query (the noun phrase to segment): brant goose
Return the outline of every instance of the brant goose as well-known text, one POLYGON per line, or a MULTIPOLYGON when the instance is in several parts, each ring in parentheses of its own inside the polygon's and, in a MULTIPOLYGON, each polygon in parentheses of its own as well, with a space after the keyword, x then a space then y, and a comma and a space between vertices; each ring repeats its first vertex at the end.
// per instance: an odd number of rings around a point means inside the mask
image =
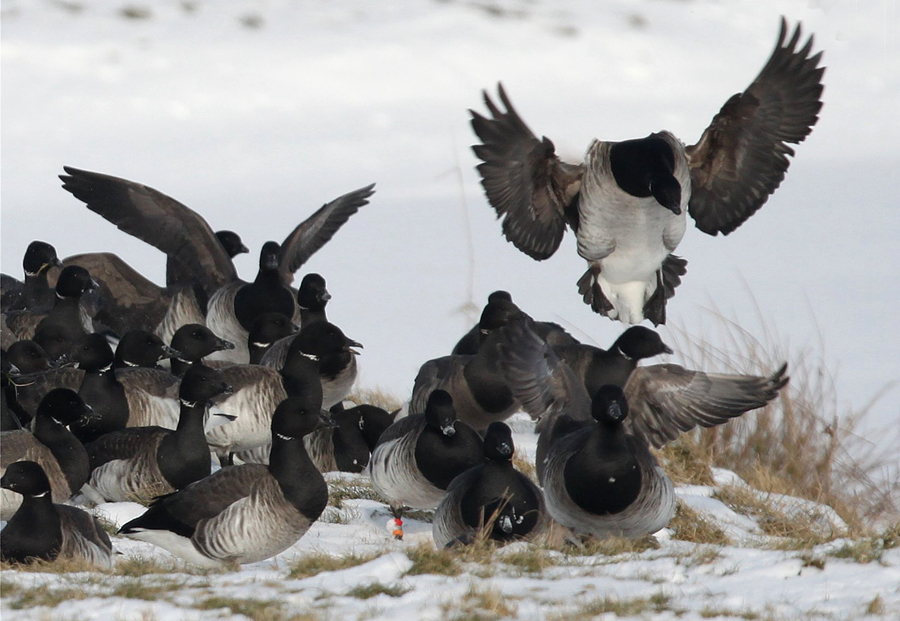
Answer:
POLYGON ((54 247, 46 242, 36 240, 30 243, 26 250, 23 260, 24 278, 24 283, 3 273, 3 285, 0 297, 0 309, 4 313, 17 310, 33 310, 52 307, 55 299, 54 290, 47 281, 48 270, 52 267, 61 265, 54 247))
POLYGON ((456 476, 447 488, 447 493, 436 509, 433 522, 433 534, 436 546, 440 547, 473 541, 482 533, 489 539, 504 542, 545 533, 549 527, 549 519, 545 510, 541 490, 525 475, 514 468, 512 461, 515 448, 510 428, 503 422, 490 423, 484 439, 484 453, 486 461, 456 476))
MULTIPOLYGON (((481 344, 490 332, 504 325, 513 319, 528 316, 513 302, 510 294, 505 291, 499 290, 490 294, 479 321, 454 347, 451 353, 455 355, 472 355, 476 354, 481 344)), ((535 322, 535 330, 552 345, 563 345, 574 344, 578 342, 559 325, 551 322, 535 322)))
POLYGON ((171 372, 181 378, 190 366, 217 351, 234 348, 234 344, 217 336, 204 325, 195 323, 181 326, 174 334, 171 341, 171 347, 180 353, 171 360, 171 372))
MULTIPOLYGON (((206 221, 198 214, 186 206, 154 189, 135 182, 98 173, 64 167, 63 186, 90 209, 116 225, 122 230, 161 250, 189 276, 187 283, 201 288, 213 312, 211 296, 221 288, 239 281, 236 270, 227 252, 206 221)), ((368 204, 368 199, 374 192, 374 183, 343 195, 324 205, 296 227, 282 242, 278 270, 282 284, 288 287, 293 280, 293 274, 317 251, 330 240, 340 227, 361 207, 368 204)), ((230 360, 245 364, 249 359, 249 353, 243 350, 252 318, 237 334, 226 333, 217 328, 217 324, 209 324, 216 333, 233 341, 238 349, 231 352, 230 360)), ((222 311, 229 320, 234 309, 227 308, 222 311)), ((218 311, 213 314, 215 322, 221 320, 218 311)))
POLYGON ((672 254, 685 233, 687 211, 701 230, 709 235, 729 234, 758 210, 782 181, 794 152, 787 144, 803 142, 817 120, 821 102, 823 68, 818 68, 822 53, 811 55, 812 37, 799 49, 800 25, 788 36, 787 22, 782 18, 778 42, 766 65, 746 90, 729 98, 695 145, 686 147, 667 130, 643 138, 618 142, 592 141, 581 164, 561 162, 549 138, 538 139, 518 116, 501 85, 498 93, 505 112, 483 93, 491 119, 472 111, 472 126, 482 143, 473 147, 488 201, 503 220, 503 233, 518 249, 539 261, 550 257, 559 246, 568 223, 578 239, 578 254, 588 262, 588 269, 578 283, 579 291, 594 311, 626 323, 636 324, 647 318, 657 325, 665 322, 665 306, 686 270, 686 261, 672 254))
POLYGON ((253 323, 248 335, 248 346, 250 358, 250 364, 260 364, 263 357, 274 344, 284 339, 288 339, 296 334, 300 327, 293 323, 290 317, 282 313, 276 312, 271 312, 259 316, 253 323))
POLYGON ((368 470, 374 489, 388 499, 395 520, 394 537, 402 539, 402 507, 429 509, 437 507, 454 477, 484 461, 483 440, 474 429, 457 418, 452 396, 444 390, 434 390, 429 396, 423 413, 412 414, 395 422, 382 434, 369 462, 368 470))
MULTIPOLYGON (((64 266, 77 265, 88 270, 99 284, 99 289, 103 302, 95 317, 96 321, 118 334, 123 334, 134 329, 141 329, 153 332, 168 343, 177 328, 188 323, 205 323, 204 309, 200 305, 193 289, 189 286, 175 286, 163 288, 150 281, 113 253, 87 253, 67 257, 63 262, 64 266)), ((51 271, 50 277, 51 283, 56 275, 51 271)))
POLYGON ((302 327, 298 335, 286 337, 273 344, 262 358, 260 365, 280 369, 285 363, 287 353, 300 338, 300 334, 307 333, 303 343, 296 345, 305 356, 317 362, 323 391, 323 408, 329 409, 349 396, 358 374, 358 366, 356 358, 360 353, 353 348, 363 348, 362 344, 345 336, 337 326, 326 321, 312 323, 302 327), (314 325, 320 326, 313 330, 314 325))
POLYGON ((331 296, 326 287, 326 281, 322 276, 316 273, 309 273, 302 278, 297 294, 297 304, 300 311, 300 325, 304 326, 314 322, 327 320, 325 308, 331 296))
POLYGON ((430 394, 436 389, 442 389, 451 395, 457 418, 483 434, 491 422, 507 420, 520 407, 507 386, 503 369, 504 361, 499 355, 497 347, 497 335, 498 331, 494 330, 486 336, 476 355, 450 355, 428 361, 422 365, 415 379, 408 410, 413 413, 423 412, 430 394))
POLYGON ((636 537, 662 529, 675 513, 675 498, 671 482, 648 448, 658 448, 696 426, 713 427, 769 403, 787 383, 786 364, 768 377, 702 373, 671 364, 636 368, 623 387, 604 385, 591 397, 573 371, 523 322, 505 327, 501 347, 508 359, 507 375, 510 387, 531 417, 540 419, 536 466, 550 515, 565 526, 600 537, 610 535, 636 537))
MULTIPOLYGON (((272 412, 285 397, 305 395, 312 400, 318 399, 321 408, 323 391, 320 375, 320 362, 348 349, 348 340, 338 327, 324 321, 302 328, 289 348, 285 364, 280 370, 263 365, 235 365, 221 369, 224 377, 234 389, 234 394, 223 399, 216 400, 216 408, 221 411, 236 416, 236 420, 207 431, 207 442, 215 449, 221 461, 230 453, 249 451, 267 444, 271 441, 270 428, 272 412)), ((252 458, 245 454, 242 458, 246 460, 252 458)))
POLYGON ((172 430, 157 426, 128 428, 108 433, 90 443, 86 447, 91 469, 89 485, 107 501, 115 502, 132 501, 147 505, 154 497, 173 492, 209 475, 211 471, 210 453, 204 437, 204 422, 212 397, 232 391, 218 371, 196 364, 186 372, 179 389, 180 415, 176 429, 172 430))
POLYGON ((280 403, 272 417, 271 432, 273 440, 269 465, 247 464, 222 469, 182 490, 155 500, 146 512, 123 526, 118 533, 155 544, 194 564, 207 567, 218 567, 262 561, 284 551, 302 537, 323 512, 328 500, 328 489, 322 474, 316 469, 303 444, 303 437, 320 425, 322 412, 316 399, 292 396, 280 403))
MULTIPOLYGON (((363 471, 368 464, 371 451, 363 431, 364 422, 362 411, 355 408, 344 410, 331 407, 330 416, 336 425, 318 429, 304 438, 304 443, 310 457, 320 472, 347 472, 358 473, 363 471)), ((270 445, 266 444, 255 449, 238 453, 235 456, 245 463, 255 463, 268 464, 270 445)))
POLYGON ((651 329, 641 326, 632 326, 623 332, 607 351, 590 345, 578 344, 553 347, 558 357, 569 366, 576 375, 581 378, 589 395, 593 394, 602 386, 608 384, 624 387, 628 379, 640 360, 663 354, 675 353, 662 340, 658 333, 651 329))
MULTIPOLYGON (((53 484, 53 501, 62 503, 79 491, 88 478, 90 470, 87 454, 83 445, 67 427, 92 416, 92 411, 76 393, 68 389, 61 388, 50 391, 42 401, 34 419, 33 432, 23 429, 3 432, 0 436, 0 470, 4 471, 13 463, 25 460, 36 461, 43 467, 53 484)), ((22 499, 17 495, 4 491, 0 497, 0 519, 8 520, 22 499)))
POLYGON ((56 300, 50 310, 22 311, 6 315, 6 323, 10 330, 21 339, 33 339, 43 347, 51 359, 55 359, 67 353, 69 348, 81 337, 93 331, 92 319, 82 304, 83 295, 97 286, 86 269, 76 266, 69 266, 61 272, 55 288, 56 300))
POLYGON ((50 482, 41 465, 32 461, 21 461, 13 464, 7 469, 0 480, 1 487, 22 496, 21 506, 0 533, 0 559, 6 562, 25 563, 35 560, 54 560, 58 558, 79 559, 84 560, 102 569, 110 569, 112 565, 112 546, 109 537, 97 519, 84 511, 75 507, 54 503, 50 495, 51 489, 50 482))

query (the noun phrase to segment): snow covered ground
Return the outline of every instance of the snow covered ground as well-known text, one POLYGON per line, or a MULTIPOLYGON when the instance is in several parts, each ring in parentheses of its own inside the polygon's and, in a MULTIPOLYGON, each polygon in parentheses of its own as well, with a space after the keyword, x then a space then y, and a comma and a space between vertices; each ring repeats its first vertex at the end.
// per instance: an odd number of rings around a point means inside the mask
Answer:
MULTIPOLYGON (((825 103, 819 124, 798 152, 783 185, 761 211, 728 238, 710 238, 691 228, 678 251, 691 262, 660 333, 671 343, 697 338, 722 346, 716 310, 761 339, 776 359, 822 360, 834 379, 840 409, 860 409, 888 386, 872 409, 870 438, 896 438, 873 429, 900 430, 900 373, 900 334, 895 323, 900 279, 898 193, 900 189, 900 51, 897 3, 825 0, 643 1, 417 1, 161 0, 2 1, 1 102, 2 271, 19 276, 25 246, 36 237, 54 243, 62 256, 101 249, 115 252, 156 282, 165 280, 162 254, 118 231, 59 188, 58 176, 65 164, 140 181, 173 196, 203 214, 214 227, 238 230, 255 253, 266 239, 279 239, 326 200, 374 181, 377 195, 303 270, 322 272, 334 297, 328 314, 351 337, 365 344, 360 385, 405 397, 421 362, 448 352, 492 290, 503 288, 534 317, 562 322, 578 336, 608 345, 622 327, 592 313, 577 296, 575 282, 584 270, 570 235, 553 258, 537 264, 504 241, 477 180, 467 108, 483 109, 479 91, 502 80, 521 115, 536 133, 551 137, 563 155, 578 160, 591 138, 626 139, 664 128, 693 143, 725 100, 748 85, 772 50, 781 13, 816 35, 816 49, 825 49, 825 103)), ((466 566, 460 576, 408 575, 410 547, 430 538, 427 524, 411 525, 406 543, 393 543, 384 527, 386 508, 373 500, 347 501, 344 513, 319 523, 293 548, 275 560, 209 576, 175 572, 140 578, 140 585, 160 585, 154 602, 127 596, 134 577, 4 572, 3 619, 217 619, 235 608, 194 609, 213 597, 282 601, 286 618, 310 609, 323 619, 437 619, 468 611, 464 618, 572 619, 605 598, 644 604, 643 616, 855 619, 870 609, 892 619, 900 615, 900 554, 896 547, 867 565, 836 556, 841 540, 798 553, 760 547, 748 517, 734 514, 702 488, 681 488, 681 498, 727 529, 734 543, 713 549, 675 540, 633 556, 559 557, 538 576, 516 565, 466 566), (379 555, 360 566, 301 579, 287 578, 291 565, 312 552, 379 555), (10 609, 23 592, 45 582, 51 590, 74 589, 57 608, 10 609), (382 583, 384 591, 366 600, 356 587, 382 583), (508 608, 478 613, 498 600, 508 608)), ((126 556, 165 554, 138 543, 115 541, 126 556)), ((245 279, 255 272, 256 256, 236 260, 245 279)))
MULTIPOLYGON (((327 508, 325 514, 297 544, 274 559, 212 574, 192 569, 150 544, 114 537, 119 570, 112 575, 86 572, 65 573, 3 572, 2 617, 19 621, 48 619, 170 621, 248 617, 252 619, 381 620, 414 619, 548 620, 628 617, 663 619, 823 619, 896 618, 900 613, 900 547, 873 540, 867 556, 855 553, 863 543, 839 539, 807 549, 796 549, 759 528, 763 517, 736 512, 721 500, 721 490, 747 488, 731 471, 714 470, 715 485, 678 486, 679 499, 725 537, 729 543, 692 543, 688 528, 661 531, 657 548, 623 552, 553 551, 522 543, 511 544, 478 561, 446 561, 459 553, 440 556, 433 551, 430 523, 406 519, 404 542, 394 541, 388 527, 389 507, 372 497, 365 475, 328 474, 332 489, 355 490, 358 497, 327 508), (343 559, 343 563, 329 567, 327 559, 343 559)), ((843 524, 830 508, 790 498, 772 499, 783 511, 812 516, 824 533, 843 524)), ((141 513, 144 508, 130 502, 101 505, 97 511, 119 525, 141 513)), ((531 453, 534 445, 527 418, 519 414, 514 426, 518 451, 531 453)))

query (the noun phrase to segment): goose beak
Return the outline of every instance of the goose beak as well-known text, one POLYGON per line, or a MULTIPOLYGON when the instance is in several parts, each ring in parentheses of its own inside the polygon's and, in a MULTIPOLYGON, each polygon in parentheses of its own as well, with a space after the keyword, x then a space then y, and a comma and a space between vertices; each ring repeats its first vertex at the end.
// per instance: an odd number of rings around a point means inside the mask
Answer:
POLYGON ((235 349, 235 344, 227 340, 220 338, 216 343, 217 351, 227 350, 231 350, 235 349))
POLYGON ((100 413, 95 411, 91 406, 85 403, 84 408, 82 415, 76 422, 76 426, 84 426, 93 421, 99 420, 101 418, 100 413))
POLYGON ((361 352, 353 350, 354 347, 362 349, 364 348, 362 344, 358 342, 348 338, 347 341, 348 350, 355 355, 360 355, 361 352))
POLYGON ((330 416, 330 413, 324 410, 320 410, 319 417, 319 428, 334 428, 338 427, 338 423, 330 416))
POLYGON ((455 427, 453 423, 448 425, 442 426, 441 430, 444 436, 451 437, 455 435, 456 431, 455 427))
POLYGON ((662 346, 662 353, 669 354, 674 354, 674 351, 668 346, 664 344, 662 346))
POLYGON ((0 478, 0 487, 4 488, 5 489, 9 489, 14 491, 5 474, 0 478))
POLYGON ((226 383, 223 387, 221 394, 228 395, 230 395, 234 393, 234 389, 231 385, 226 383))
POLYGON ((497 447, 498 452, 502 455, 505 456, 512 455, 513 451, 512 447, 508 443, 504 442, 497 447))
POLYGON ((175 349, 171 347, 167 346, 163 346, 162 353, 159 358, 160 360, 164 359, 173 358, 177 358, 182 357, 182 353, 175 349))

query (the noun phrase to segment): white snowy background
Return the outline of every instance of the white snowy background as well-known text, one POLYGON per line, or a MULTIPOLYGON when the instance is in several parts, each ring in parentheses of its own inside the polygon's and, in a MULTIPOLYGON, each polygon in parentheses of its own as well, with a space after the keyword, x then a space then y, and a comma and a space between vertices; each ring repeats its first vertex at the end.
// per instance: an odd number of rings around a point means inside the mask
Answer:
MULTIPOLYGON (((299 272, 319 271, 333 294, 328 316, 364 346, 359 384, 406 398, 420 363, 446 353, 476 317, 489 292, 504 288, 535 318, 559 321, 579 337, 607 346, 623 329, 583 305, 574 284, 585 268, 570 234, 552 259, 537 264, 505 241, 477 180, 467 108, 484 109, 480 93, 502 80, 519 112, 535 133, 552 138, 562 156, 577 161, 592 138, 628 139, 665 128, 693 144, 727 97, 747 87, 773 49, 781 14, 815 34, 815 50, 825 50, 824 104, 819 123, 798 151, 783 185, 759 212, 728 238, 711 238, 690 227, 677 253, 689 259, 688 273, 668 307, 670 326, 659 328, 665 340, 705 339, 717 345, 720 312, 784 355, 821 361, 834 379, 839 411, 862 410, 877 395, 866 430, 872 443, 900 429, 900 333, 895 322, 900 288, 900 47, 896 1, 766 0, 465 1, 111 0, 2 0, 2 144, 2 271, 20 277, 23 250, 33 238, 52 242, 61 255, 112 250, 157 283, 164 282, 164 255, 119 231, 58 187, 63 164, 113 174, 155 187, 201 213, 214 228, 238 230, 252 251, 236 260, 243 278, 252 278, 262 242, 283 237, 323 202, 374 181, 378 189, 372 200, 299 272)), ((693 576, 672 581, 680 601, 691 602, 693 589, 733 594, 736 608, 790 602, 783 615, 815 609, 823 596, 837 618, 853 618, 881 584, 893 585, 893 611, 900 610, 896 554, 890 571, 834 570, 831 563, 814 581, 783 590, 800 565, 781 553, 734 549, 720 567, 755 567, 725 585, 693 576)), ((299 546, 343 549, 320 540, 337 525, 318 525, 299 546)), ((400 606, 389 614, 428 610, 427 601, 400 606)), ((257 569, 234 578, 252 583, 257 569)), ((184 618, 161 609, 156 618, 184 618)), ((80 617, 96 618, 88 605, 80 617)), ((122 619, 138 613, 123 607, 122 619)))

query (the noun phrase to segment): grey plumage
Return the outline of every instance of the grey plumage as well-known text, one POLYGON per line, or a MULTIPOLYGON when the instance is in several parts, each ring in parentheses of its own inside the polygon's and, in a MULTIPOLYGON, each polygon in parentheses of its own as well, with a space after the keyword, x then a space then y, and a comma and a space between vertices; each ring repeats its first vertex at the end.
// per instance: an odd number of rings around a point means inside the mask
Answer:
MULTIPOLYGON (((774 399, 787 382, 786 365, 768 376, 709 374, 670 364, 636 368, 622 389, 606 385, 591 398, 578 376, 523 322, 503 328, 500 349, 508 363, 507 376, 510 387, 526 411, 541 422, 536 464, 550 514, 563 524, 595 535, 618 534, 630 537, 648 533, 665 525, 674 511, 674 496, 671 483, 650 452, 649 447, 659 448, 682 433, 698 426, 708 427, 724 423, 774 399), (618 435, 603 435, 614 439, 623 459, 633 459, 640 470, 640 492, 633 502, 607 515, 598 516, 580 509, 568 494, 568 461, 589 442, 613 442, 593 437, 603 425, 591 421, 597 417, 598 394, 620 390, 620 407, 628 412, 627 418, 615 421, 618 435)), ((601 451, 595 458, 583 457, 586 463, 598 469, 619 467, 621 461, 613 461, 601 451)), ((611 486, 617 476, 609 477, 611 486)))

